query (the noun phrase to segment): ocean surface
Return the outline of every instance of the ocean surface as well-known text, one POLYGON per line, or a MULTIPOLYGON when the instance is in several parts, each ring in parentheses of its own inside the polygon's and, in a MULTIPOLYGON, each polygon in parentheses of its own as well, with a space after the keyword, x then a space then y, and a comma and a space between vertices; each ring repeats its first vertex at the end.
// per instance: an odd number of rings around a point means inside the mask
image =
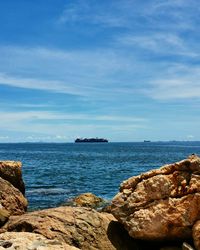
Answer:
POLYGON ((200 155, 200 142, 148 142, 146 143, 94 143, 82 144, 68 143, 64 144, 48 143, 26 143, 0 144, 0 160, 8 160, 21 161, 23 164, 23 177, 26 187, 26 195, 29 201, 29 210, 44 208, 53 207, 63 204, 78 194, 86 192, 91 192, 99 196, 109 200, 117 193, 120 183, 124 180, 134 175, 137 175, 148 170, 156 168, 162 165, 187 158, 190 154, 195 153, 200 155))

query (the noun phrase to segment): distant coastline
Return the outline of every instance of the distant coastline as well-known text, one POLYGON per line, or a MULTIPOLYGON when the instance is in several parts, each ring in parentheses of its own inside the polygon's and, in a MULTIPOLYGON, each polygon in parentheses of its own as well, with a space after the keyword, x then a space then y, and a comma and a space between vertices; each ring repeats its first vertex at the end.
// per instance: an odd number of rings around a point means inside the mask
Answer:
MULTIPOLYGON (((72 144, 75 142, 73 141, 55 141, 15 141, 5 142, 1 141, 0 144, 72 144)), ((161 141, 149 141, 152 143, 199 143, 200 141, 200 140, 165 140, 161 141)), ((109 141, 109 143, 144 143, 144 141, 109 141)))

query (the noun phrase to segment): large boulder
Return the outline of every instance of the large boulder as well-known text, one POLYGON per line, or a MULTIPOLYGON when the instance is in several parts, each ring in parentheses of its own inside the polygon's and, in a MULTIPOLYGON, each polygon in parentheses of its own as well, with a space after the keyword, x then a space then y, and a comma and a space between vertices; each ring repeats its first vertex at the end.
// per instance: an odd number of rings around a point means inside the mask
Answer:
POLYGON ((12 184, 15 188, 19 189, 22 193, 23 194, 25 194, 25 186, 22 177, 21 165, 22 166, 21 162, 11 161, 0 161, 0 177, 6 180, 12 184))
POLYGON ((44 236, 37 234, 26 232, 8 232, 0 234, 0 249, 15 250, 15 249, 24 250, 78 250, 78 248, 77 248, 56 240, 49 240, 44 237, 44 236))
POLYGON ((132 237, 134 238, 146 240, 163 240, 186 239, 192 237, 192 226, 200 217, 200 158, 194 155, 182 161, 172 164, 166 165, 159 169, 153 170, 135 177, 133 177, 122 183, 119 193, 114 198, 112 202, 111 209, 112 214, 122 223, 132 237))
POLYGON ((80 207, 58 207, 60 208, 55 208, 32 212, 19 216, 11 216, 8 222, 1 228, 0 232, 12 231, 19 232, 31 232, 40 234, 49 239, 56 240, 84 250, 115 250, 113 249, 128 250, 137 249, 135 241, 131 238, 121 224, 117 222, 115 218, 110 214, 104 213, 100 213, 93 209, 80 207))
POLYGON ((5 209, 11 215, 18 215, 22 214, 26 212, 28 203, 26 199, 20 191, 16 188, 9 182, 5 180, 0 177, 0 215, 7 216, 5 209))

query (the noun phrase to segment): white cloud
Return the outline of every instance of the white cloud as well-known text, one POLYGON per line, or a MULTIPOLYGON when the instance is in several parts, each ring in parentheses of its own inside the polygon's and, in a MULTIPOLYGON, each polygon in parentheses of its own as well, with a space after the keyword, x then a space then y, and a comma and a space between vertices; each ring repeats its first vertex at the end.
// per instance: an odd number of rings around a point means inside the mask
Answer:
MULTIPOLYGON (((3 121, 0 125, 0 131, 8 131, 12 134, 16 132, 23 135, 20 137, 14 136, 14 141, 72 141, 77 137, 93 137, 98 135, 100 137, 104 137, 109 134, 110 138, 117 133, 128 133, 139 130, 146 127, 147 122, 148 122, 145 118, 124 116, 104 116, 94 115, 54 113, 52 112, 44 112, 29 111, 25 112, 0 112, 0 116, 3 121), (103 123, 100 121, 104 121, 103 123)), ((4 136, 3 140, 13 141, 13 139, 13 138, 4 136)))
MULTIPOLYGON (((96 48, 77 50, 67 50, 51 49, 39 47, 23 47, 0 46, 0 84, 17 87, 78 95, 89 99, 102 100, 119 99, 120 101, 130 99, 135 95, 144 94, 157 99, 182 97, 189 98, 194 96, 198 96, 198 88, 191 79, 192 74, 186 75, 183 71, 183 76, 177 75, 169 76, 168 72, 171 62, 163 63, 165 59, 154 59, 155 54, 159 56, 178 57, 169 60, 178 60, 180 55, 182 60, 197 60, 200 54, 198 46, 192 46, 195 44, 187 37, 182 35, 178 27, 176 22, 172 23, 175 29, 171 30, 168 25, 166 15, 163 21, 157 14, 162 10, 167 10, 170 16, 169 8, 172 8, 172 12, 177 14, 177 19, 181 20, 188 7, 195 0, 187 1, 182 0, 172 1, 141 1, 129 0, 125 1, 120 0, 102 4, 93 4, 88 1, 76 1, 71 5, 67 5, 60 18, 60 23, 72 22, 86 20, 96 23, 103 23, 115 27, 124 25, 128 28, 122 33, 111 32, 111 36, 109 39, 109 47, 102 49, 96 48), (180 89, 177 93, 172 93, 168 85, 179 85, 184 83, 184 88, 180 89), (143 27, 143 22, 134 22, 138 18, 142 18, 146 20, 143 27), (167 24, 167 28, 154 24, 167 24), (194 88, 188 89, 189 83, 194 88), (161 64, 165 64, 165 69, 161 64), (148 89, 143 92, 143 88, 148 89), (105 9, 110 9, 106 12, 105 13, 105 9), (110 6, 114 8, 107 8, 110 6)), ((190 24, 190 18, 187 14, 185 22, 190 24)), ((199 76, 195 73, 194 81, 197 82, 199 76)), ((193 21, 190 26, 195 27, 195 22, 193 21)))
MULTIPOLYGON (((15 124, 15 122, 36 121, 41 122, 45 120, 59 121, 62 120, 72 120, 77 121, 75 120, 95 121, 100 121, 127 122, 142 123, 147 121, 147 119, 142 117, 124 116, 101 115, 78 114, 71 114, 54 112, 40 111, 24 111, 19 112, 15 111, 17 112, 0 112, 0 117, 1 115, 2 120, 4 120, 4 125, 7 121, 7 123, 11 123, 11 126, 15 124)), ((62 122, 65 123, 65 121, 62 122)))
POLYGON ((194 29, 194 23, 192 19, 194 15, 198 16, 199 4, 197 0, 152 0, 148 1, 134 0, 121 0, 107 1, 106 3, 90 1, 85 1, 77 0, 66 5, 64 9, 58 18, 58 23, 62 24, 75 23, 79 22, 82 23, 97 25, 104 28, 119 28, 123 27, 132 30, 143 28, 147 30, 156 30, 164 28, 168 30, 187 30, 194 29))
MULTIPOLYGON (((91 100, 108 100, 117 99, 121 101, 131 100, 134 95, 146 95, 156 99, 174 99, 200 97, 199 80, 200 78, 199 67, 175 63, 143 61, 134 56, 115 52, 115 50, 95 50, 93 53, 88 51, 71 51, 51 50, 43 48, 35 48, 25 49, 17 47, 0 47, 0 51, 4 56, 0 58, 0 70, 7 73, 0 73, 0 84, 23 88, 40 90, 77 95, 85 97, 91 100), (10 66, 12 61, 19 62, 15 68, 10 66)), ((197 52, 189 51, 182 40, 176 36, 166 35, 166 40, 164 34, 160 35, 158 34, 149 38, 142 37, 142 41, 139 37, 127 37, 124 42, 129 43, 133 42, 138 44, 138 46, 144 46, 150 49, 158 51, 164 50, 175 53, 184 54, 185 57, 193 57, 197 52)), ((114 119, 113 117, 107 119, 114 119)))
POLYGON ((185 31, 195 31, 198 25, 198 22, 196 22, 198 18, 200 9, 198 0, 160 0, 156 1, 150 1, 151 5, 150 3, 143 11, 143 13, 149 21, 151 25, 151 28, 157 30, 174 31, 178 32, 185 31))
POLYGON ((140 65, 133 59, 126 58, 128 57, 111 49, 96 49, 92 51, 71 51, 53 50, 42 48, 26 48, 26 49, 18 47, 0 47, 0 54, 2 55, 0 58, 0 84, 24 88, 51 91, 59 93, 67 93, 77 95, 95 97, 96 99, 109 98, 116 94, 119 95, 119 91, 124 87, 119 85, 125 81, 124 76, 127 76, 123 73, 133 74, 140 65), (13 67, 12 62, 15 62, 15 67, 13 67))
MULTIPOLYGON (((175 100, 180 99, 184 99, 199 98, 200 96, 200 87, 195 87, 195 88, 187 86, 182 87, 180 88, 176 86, 177 87, 171 87, 162 85, 164 86, 157 88, 153 88, 152 90, 148 91, 146 91, 152 98, 160 100, 168 100, 173 99, 175 100)), ((189 82, 188 85, 190 84, 189 82)))
POLYGON ((155 1, 155 2, 152 6, 151 10, 158 11, 162 10, 162 9, 166 10, 164 9, 175 8, 184 8, 189 6, 190 8, 191 6, 191 5, 195 3, 195 1, 193 0, 175 0, 177 1, 171 0, 157 0, 159 1, 155 1))
POLYGON ((77 88, 73 88, 72 86, 66 86, 68 85, 63 83, 65 82, 57 81, 45 80, 41 79, 27 78, 23 78, 10 76, 3 73, 0 73, 0 84, 23 88, 29 89, 46 90, 61 93, 66 93, 71 94, 82 95, 83 93, 84 92, 79 92, 77 88))
MULTIPOLYGON (((57 41, 51 40, 46 44, 51 44, 51 48, 38 46, 28 47, 6 46, 0 45, 0 85, 7 85, 1 88, 1 110, 13 110, 13 112, 0 112, 2 122, 0 128, 7 136, 7 130, 25 133, 28 140, 65 140, 79 136, 96 136, 96 131, 102 134, 125 134, 128 130, 127 138, 132 135, 132 131, 137 131, 143 129, 149 121, 142 117, 126 114, 146 114, 150 117, 160 116, 161 112, 157 114, 153 114, 153 106, 161 103, 167 106, 173 99, 178 103, 191 104, 190 99, 200 97, 200 87, 199 82, 200 76, 199 57, 200 53, 198 40, 199 16, 200 3, 195 0, 149 0, 145 1, 137 0, 86 1, 82 0, 75 0, 68 3, 51 30, 58 35, 57 41), (21 93, 11 101, 6 96, 9 91, 9 97, 14 93, 21 92, 10 87, 29 89, 25 98, 21 97, 21 93), (30 97, 30 103, 26 104, 32 89, 41 91, 32 91, 39 96, 30 97), (64 113, 65 110, 72 112, 80 107, 81 113, 64 113), (62 45, 64 49, 56 49, 55 45, 59 46, 62 38, 62 45), (79 97, 60 95, 61 93, 74 95, 79 97), (56 112, 38 111, 32 110, 51 110, 56 112), (80 38, 80 43, 73 42, 78 38, 80 38), (32 102, 39 99, 38 104, 32 102), (65 39, 70 39, 65 45, 65 39), (29 110, 22 112, 18 110, 29 110), (184 102, 179 101, 184 98, 184 102)), ((45 42, 46 35, 49 31, 47 29, 41 41, 45 42)), ((30 44, 37 43, 38 39, 34 40, 30 44)), ((167 111, 170 117, 170 107, 167 111)), ((157 133, 157 127, 152 125, 157 133)), ((183 136, 190 133, 185 131, 183 136)), ((48 25, 53 25, 49 21, 48 25)))
POLYGON ((8 140, 9 138, 9 136, 0 136, 0 140, 8 140))
POLYGON ((121 43, 123 45, 133 47, 139 47, 142 49, 149 50, 155 53, 167 55, 180 55, 190 57, 196 57, 200 55, 199 52, 194 50, 194 49, 187 45, 185 41, 178 35, 174 33, 168 33, 159 32, 155 33, 148 33, 145 35, 139 36, 141 35, 128 35, 122 36, 119 38, 117 38, 117 42, 121 43))
POLYGON ((167 69, 164 75, 159 74, 159 77, 154 79, 150 81, 148 89, 144 90, 143 89, 144 93, 150 96, 155 99, 165 100, 174 99, 186 99, 199 98, 200 96, 200 67, 198 66, 182 65, 173 65, 171 68, 169 67, 167 72, 167 69))
POLYGON ((113 4, 110 0, 105 6, 101 1, 101 5, 97 2, 95 3, 83 1, 77 0, 79 1, 76 1, 72 4, 68 4, 58 18, 58 22, 59 24, 63 24, 73 22, 84 22, 96 25, 97 24, 98 24, 105 27, 123 27, 129 25, 129 23, 127 19, 121 12, 122 8, 125 9, 126 5, 124 2, 122 5, 121 1, 115 1, 113 4))

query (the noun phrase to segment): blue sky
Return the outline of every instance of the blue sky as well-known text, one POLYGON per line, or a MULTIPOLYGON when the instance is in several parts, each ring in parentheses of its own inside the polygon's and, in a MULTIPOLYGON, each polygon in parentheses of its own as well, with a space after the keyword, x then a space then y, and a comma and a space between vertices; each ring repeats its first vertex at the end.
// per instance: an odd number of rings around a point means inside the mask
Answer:
POLYGON ((156 140, 200 140, 200 38, 200 4, 198 0, 103 0, 99 1, 91 0, 5 0, 0 0, 0 115, 1 119, 0 128, 0 142, 40 141, 71 142, 77 137, 105 137, 112 141, 141 141, 145 139, 156 140))

